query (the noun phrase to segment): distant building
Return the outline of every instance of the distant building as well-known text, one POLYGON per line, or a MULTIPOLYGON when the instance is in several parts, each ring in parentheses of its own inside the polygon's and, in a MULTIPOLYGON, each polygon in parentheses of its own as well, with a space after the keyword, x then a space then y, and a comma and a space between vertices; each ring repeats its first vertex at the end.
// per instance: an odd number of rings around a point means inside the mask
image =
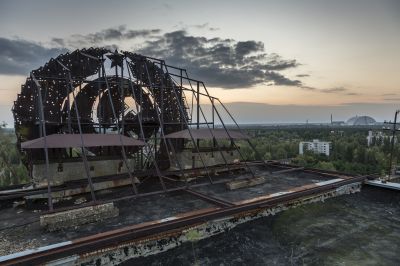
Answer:
POLYGON ((356 116, 347 120, 346 125, 355 126, 363 126, 374 125, 376 124, 376 120, 373 118, 369 116, 356 116))
POLYGON ((328 156, 330 155, 331 142, 321 141, 317 140, 319 139, 315 139, 311 142, 300 142, 299 145, 299 154, 304 154, 304 151, 307 150, 312 151, 317 154, 324 154, 328 156))
POLYGON ((334 126, 340 126, 345 125, 345 122, 343 121, 335 121, 333 120, 333 116, 331 113, 331 125, 334 126))
MULTIPOLYGON (((383 141, 388 138, 391 143, 393 136, 390 136, 383 133, 382 131, 374 132, 371 130, 369 131, 368 132, 367 141, 367 145, 370 146, 378 142, 381 144, 379 145, 383 145, 383 141)), ((394 142, 397 143, 397 137, 395 137, 394 142)))

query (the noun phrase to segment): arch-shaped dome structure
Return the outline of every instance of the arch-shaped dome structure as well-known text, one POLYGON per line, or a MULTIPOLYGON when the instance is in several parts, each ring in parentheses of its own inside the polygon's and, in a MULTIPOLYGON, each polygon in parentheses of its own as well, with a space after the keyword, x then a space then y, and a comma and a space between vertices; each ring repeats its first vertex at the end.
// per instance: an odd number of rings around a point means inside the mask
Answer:
POLYGON ((373 118, 369 116, 354 116, 347 120, 346 124, 348 125, 355 126, 372 125, 374 125, 376 122, 377 121, 373 118))

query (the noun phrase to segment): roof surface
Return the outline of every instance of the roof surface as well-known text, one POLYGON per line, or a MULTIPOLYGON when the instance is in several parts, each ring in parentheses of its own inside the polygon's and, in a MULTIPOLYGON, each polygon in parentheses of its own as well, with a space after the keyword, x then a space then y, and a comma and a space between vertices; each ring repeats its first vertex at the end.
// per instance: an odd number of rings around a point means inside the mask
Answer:
POLYGON ((82 134, 82 139, 80 134, 53 134, 46 136, 46 142, 44 137, 35 139, 21 143, 21 148, 28 149, 45 148, 45 141, 48 148, 57 148, 84 147, 115 146, 142 146, 146 144, 142 141, 117 134, 82 134), (83 145, 81 144, 83 139, 83 145))

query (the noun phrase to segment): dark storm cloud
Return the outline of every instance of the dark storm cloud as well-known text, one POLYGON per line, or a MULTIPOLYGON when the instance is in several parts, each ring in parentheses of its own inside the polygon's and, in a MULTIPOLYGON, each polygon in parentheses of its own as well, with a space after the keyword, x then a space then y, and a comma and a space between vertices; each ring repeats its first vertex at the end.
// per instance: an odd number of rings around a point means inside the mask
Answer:
POLYGON ((32 42, 24 40, 14 39, 8 39, 0 37, 0 74, 17 75, 26 75, 33 69, 37 68, 50 58, 55 56, 66 51, 65 49, 53 48, 47 48, 37 43, 32 42))
POLYGON ((185 30, 180 30, 167 33, 152 40, 146 41, 138 52, 146 55, 165 59, 170 64, 179 66, 188 69, 196 78, 207 81, 209 85, 228 89, 241 88, 247 88, 255 85, 264 84, 269 84, 287 86, 302 86, 301 81, 288 78, 276 71, 293 68, 299 65, 295 60, 285 60, 276 54, 265 54, 264 43, 251 40, 238 42, 231 39, 213 38, 209 39, 204 37, 192 36, 188 34, 185 30))

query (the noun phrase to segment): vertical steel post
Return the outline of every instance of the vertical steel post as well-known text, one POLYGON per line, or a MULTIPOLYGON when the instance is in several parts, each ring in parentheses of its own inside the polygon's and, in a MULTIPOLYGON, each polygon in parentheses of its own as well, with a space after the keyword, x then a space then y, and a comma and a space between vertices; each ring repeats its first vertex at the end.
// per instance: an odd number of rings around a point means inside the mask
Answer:
MULTIPOLYGON (((213 147, 213 149, 216 145, 218 149, 224 162, 226 167, 230 170, 229 164, 228 163, 221 148, 220 147, 216 139, 212 129, 210 127, 208 123, 205 115, 201 107, 199 109, 206 124, 208 129, 210 132, 212 136, 213 147)), ((213 129, 214 129, 214 124, 212 125, 213 129)))
MULTIPOLYGON (((154 98, 154 105, 158 121, 159 121, 160 127, 161 138, 160 143, 161 145, 161 141, 163 141, 166 148, 168 158, 171 163, 172 161, 171 156, 170 156, 167 142, 165 138, 164 127, 164 122, 161 118, 160 114, 159 105, 158 107, 156 96, 153 89, 154 86, 147 66, 147 62, 145 58, 143 58, 143 65, 147 76, 148 86, 150 92, 154 98)), ((166 188, 162 178, 161 178, 163 189, 166 190, 166 188)), ((161 77, 161 81, 162 79, 164 77, 161 77)))
MULTIPOLYGON (((224 162, 228 169, 229 169, 229 166, 227 161, 224 155, 222 150, 217 141, 212 130, 210 128, 208 124, 208 122, 204 113, 201 107, 201 105, 199 105, 200 113, 201 111, 204 120, 213 138, 213 147, 217 147, 220 153, 222 158, 223 158, 224 162)), ((193 96, 198 102, 198 98, 196 97, 196 93, 193 88, 187 73, 185 69, 186 79, 187 79, 191 88, 192 94, 192 99, 193 101, 193 96)), ((213 108, 212 117, 212 126, 213 130, 215 127, 214 110, 213 108)), ((214 98, 211 98, 209 94, 208 97, 212 102, 214 105, 214 98)), ((199 95, 200 94, 200 90, 197 90, 197 94, 199 95)), ((197 82, 197 85, 199 85, 199 82, 197 82)), ((182 68, 181 71, 183 70, 182 68)))
MULTIPOLYGON (((212 109, 212 128, 215 129, 215 119, 214 104, 214 98, 211 99, 212 109)), ((213 147, 215 147, 216 143, 215 137, 213 140, 213 147)))
MULTIPOLYGON (((123 143, 122 136, 121 134, 118 134, 121 145, 121 151, 124 163, 127 169, 129 177, 131 180, 132 188, 133 186, 133 191, 135 195, 139 193, 138 192, 133 175, 132 174, 129 166, 127 161, 127 157, 125 152, 125 148, 123 143)), ((120 129, 119 124, 119 120, 116 114, 116 113, 112 99, 110 86, 109 85, 107 77, 105 74, 104 60, 102 63, 101 61, 101 66, 103 70, 103 73, 107 89, 108 98, 109 100, 113 115, 114 118, 117 122, 116 127, 117 125, 117 130, 119 133, 120 129)))
POLYGON ((244 157, 240 151, 240 149, 236 144, 230 134, 227 128, 226 127, 225 123, 223 121, 221 116, 216 108, 215 109, 216 113, 220 120, 222 125, 226 132, 228 136, 231 141, 231 143, 235 148, 238 152, 240 156, 244 161, 243 161, 245 165, 249 170, 253 178, 255 177, 253 170, 250 167, 244 159, 244 157))
POLYGON ((102 117, 101 100, 100 102, 101 96, 100 98, 101 92, 101 82, 100 84, 101 74, 101 69, 99 69, 98 76, 98 81, 100 82, 96 83, 98 84, 98 97, 99 95, 98 109, 100 113, 100 119, 98 116, 99 128, 99 133, 101 133, 102 129, 102 117))
MULTIPOLYGON (((230 117, 235 124, 237 128, 238 128, 241 133, 243 133, 241 129, 236 121, 229 111, 221 101, 217 98, 218 101, 226 112, 230 117)), ((252 148, 256 155, 262 162, 266 167, 267 165, 260 154, 258 152, 254 146, 248 138, 247 141, 251 148, 252 148)), ((204 83, 203 86, 205 86, 204 83)))
MULTIPOLYGON (((216 107, 214 105, 214 109, 218 117, 232 144, 238 152, 240 156, 244 161, 244 163, 247 168, 250 172, 254 179, 255 176, 253 171, 248 165, 244 159, 244 157, 240 151, 239 147, 235 144, 234 140, 231 136, 223 120, 216 107)), ((202 83, 204 89, 210 101, 212 100, 211 96, 206 88, 204 83, 202 83)), ((218 100, 220 103, 230 115, 230 114, 223 104, 222 103, 218 98, 214 98, 218 100)), ((237 123, 236 122, 232 116, 231 117, 235 123, 237 123)), ((239 129, 240 131, 241 132, 242 132, 240 129, 240 127, 239 129)), ((238 127, 239 127, 238 125, 236 124, 238 127)))
MULTIPOLYGON (((196 99, 197 107, 197 129, 199 129, 200 125, 200 89, 199 82, 197 82, 197 95, 196 99)), ((197 139, 197 146, 200 146, 200 141, 201 140, 197 139)))
POLYGON ((93 183, 90 174, 90 169, 88 163, 84 142, 83 135, 83 133, 80 120, 80 116, 78 108, 76 101, 74 89, 72 84, 72 80, 70 72, 68 71, 67 78, 71 92, 72 92, 74 107, 77 120, 78 128, 81 141, 81 150, 83 161, 84 166, 89 184, 89 185, 91 192, 91 196, 94 203, 96 200, 93 183))
POLYGON ((46 164, 45 171, 45 176, 47 180, 48 202, 49 210, 52 211, 53 209, 52 195, 51 188, 52 176, 50 179, 49 172, 49 158, 48 153, 47 138, 46 131, 45 118, 43 108, 43 103, 41 91, 41 87, 39 83, 36 79, 33 73, 31 71, 31 78, 34 82, 36 86, 38 95, 39 109, 39 116, 40 120, 41 130, 43 134, 44 144, 45 160, 46 164))
MULTIPOLYGON (((72 133, 71 116, 71 110, 70 97, 69 93, 68 86, 66 86, 66 90, 67 104, 68 121, 68 133, 70 134, 72 133)), ((72 151, 71 152, 72 154, 72 151)))
POLYGON ((397 117, 400 110, 398 110, 395 112, 395 116, 393 126, 392 132, 391 147, 390 157, 389 164, 388 174, 389 176, 390 177, 392 169, 392 162, 393 158, 394 144, 395 135, 397 130, 396 125, 397 127, 397 117))
MULTIPOLYGON (((142 139, 145 143, 149 150, 149 153, 152 158, 154 162, 154 166, 156 170, 156 173, 159 178, 161 184, 163 183, 162 178, 162 176, 157 162, 155 158, 155 154, 152 153, 150 145, 146 140, 145 137, 142 122, 142 114, 141 109, 139 112, 139 107, 137 101, 137 99, 133 84, 131 77, 130 67, 126 59, 125 58, 126 61, 129 80, 130 87, 132 91, 132 95, 134 99, 138 117, 139 122, 140 132, 142 139)), ((142 91, 142 88, 140 88, 140 91, 142 91)), ((140 96, 142 97, 142 93, 140 96)))
POLYGON ((83 133, 80 120, 80 116, 77 103, 76 102, 75 94, 70 70, 63 64, 59 61, 57 60, 58 64, 64 68, 67 72, 65 79, 68 84, 66 85, 69 87, 70 93, 72 93, 75 112, 77 120, 78 128, 81 141, 81 149, 83 162, 87 177, 90 189, 93 202, 97 201, 96 200, 93 183, 90 175, 90 171, 86 154, 83 136, 83 133))
MULTIPOLYGON (((183 95, 182 96, 183 92, 182 88, 183 84, 182 69, 180 69, 180 99, 178 100, 181 100, 183 95)), ((181 120, 181 130, 183 130, 184 122, 183 124, 181 120)))
POLYGON ((196 100, 197 104, 197 129, 199 129, 200 117, 200 110, 199 112, 200 106, 200 89, 199 82, 197 82, 197 96, 196 100))
MULTIPOLYGON (((210 175, 210 172, 200 152, 199 146, 198 146, 196 141, 193 136, 192 132, 189 125, 184 111, 179 100, 178 101, 178 105, 181 115, 181 117, 184 121, 188 128, 187 128, 192 141, 194 145, 202 163, 204 168, 205 168, 207 175, 211 184, 213 181, 210 175)), ((178 98, 178 94, 174 86, 172 86, 172 91, 173 91, 176 98, 178 98)), ((160 62, 165 66, 167 73, 167 75, 169 75, 168 70, 164 61, 161 60, 160 62)), ((161 69, 163 73, 162 66, 161 68, 161 69)))
MULTIPOLYGON (((217 147, 220 153, 222 158, 223 158, 224 162, 228 169, 230 168, 224 155, 222 150, 218 144, 217 140, 216 139, 212 130, 211 130, 205 115, 201 107, 201 105, 199 105, 199 109, 205 122, 205 123, 213 138, 213 142, 217 147)), ((190 110, 193 110, 193 98, 195 98, 197 102, 198 100, 198 98, 196 96, 196 91, 194 90, 187 73, 186 70, 180 68, 180 72, 182 73, 184 71, 186 75, 186 78, 184 79, 187 79, 191 88, 192 96, 192 109, 190 110)), ((164 61, 164 66, 168 75, 169 75, 168 68, 164 61)), ((188 129, 190 134, 191 134, 190 129, 188 124, 188 129)), ((200 90, 198 90, 197 93, 200 94, 200 90)), ((214 120, 213 122, 213 130, 214 128, 214 120)), ((183 89, 181 86, 181 91, 183 91, 183 89)), ((163 62, 162 60, 159 61, 163 62)))

